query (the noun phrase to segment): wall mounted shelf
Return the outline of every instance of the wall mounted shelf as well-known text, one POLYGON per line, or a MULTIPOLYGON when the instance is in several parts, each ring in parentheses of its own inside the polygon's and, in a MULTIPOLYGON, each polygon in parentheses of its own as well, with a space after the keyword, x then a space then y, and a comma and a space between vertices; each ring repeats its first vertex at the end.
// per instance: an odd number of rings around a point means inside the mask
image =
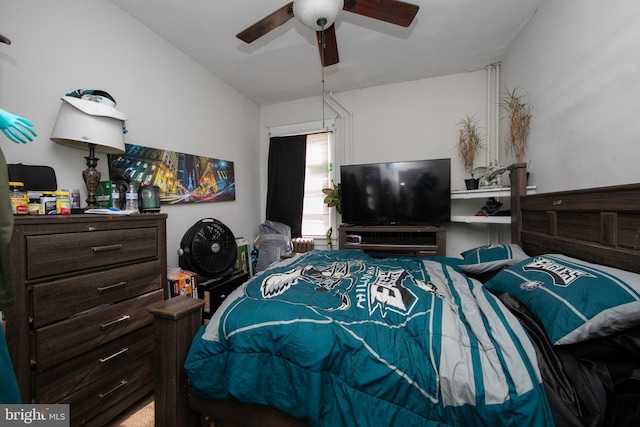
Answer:
MULTIPOLYGON (((493 197, 500 200, 510 199, 511 193, 510 187, 502 187, 500 188, 452 191, 451 195, 452 203, 457 200, 461 201, 477 199, 486 199, 493 197)), ((511 216, 474 216, 475 212, 470 215, 451 215, 451 222, 472 224, 476 223, 489 224, 511 224, 511 216)), ((536 186, 527 186, 527 195, 536 194, 536 186)))

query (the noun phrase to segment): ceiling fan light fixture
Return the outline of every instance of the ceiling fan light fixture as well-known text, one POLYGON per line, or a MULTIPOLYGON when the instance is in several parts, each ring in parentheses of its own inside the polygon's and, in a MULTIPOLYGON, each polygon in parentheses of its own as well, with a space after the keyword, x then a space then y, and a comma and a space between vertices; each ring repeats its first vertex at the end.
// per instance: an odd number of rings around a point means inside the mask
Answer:
POLYGON ((294 16, 298 19, 305 25, 315 31, 321 31, 331 26, 334 22, 338 14, 343 8, 344 3, 343 0, 293 0, 293 10, 294 16))

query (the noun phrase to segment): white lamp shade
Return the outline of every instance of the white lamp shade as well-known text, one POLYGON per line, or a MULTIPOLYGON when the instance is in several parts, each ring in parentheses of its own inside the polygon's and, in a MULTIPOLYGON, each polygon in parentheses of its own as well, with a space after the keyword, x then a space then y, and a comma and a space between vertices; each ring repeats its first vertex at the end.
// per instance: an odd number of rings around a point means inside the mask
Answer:
POLYGON ((344 0, 293 0, 293 10, 294 16, 298 19, 305 25, 315 31, 321 31, 331 26, 334 22, 338 14, 342 9, 344 5, 344 0), (320 27, 318 21, 322 18, 327 19, 324 28, 320 27))
POLYGON ((87 114, 76 108, 67 102, 63 100, 50 138, 55 142, 77 148, 86 149, 88 144, 95 144, 95 150, 110 154, 117 154, 125 152, 125 146, 123 128, 123 121, 115 118, 110 117, 87 114))

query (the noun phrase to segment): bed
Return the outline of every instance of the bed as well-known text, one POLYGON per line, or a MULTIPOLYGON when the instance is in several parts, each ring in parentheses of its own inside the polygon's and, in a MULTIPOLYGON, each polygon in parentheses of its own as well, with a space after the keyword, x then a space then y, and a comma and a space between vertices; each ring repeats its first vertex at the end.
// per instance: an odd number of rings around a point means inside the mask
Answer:
POLYGON ((528 426, 565 425, 635 425, 640 419, 640 318, 640 284, 633 282, 640 271, 640 184, 525 196, 525 164, 510 166, 512 186, 512 245, 502 245, 507 252, 486 262, 484 258, 495 247, 478 248, 461 259, 371 259, 358 251, 312 252, 278 264, 246 283, 223 303, 206 330, 201 327, 201 301, 178 297, 150 308, 155 317, 155 378, 156 426, 209 426, 408 425, 433 426, 456 425, 509 425, 528 426), (558 301, 566 302, 570 297, 551 288, 573 289, 567 283, 546 286, 543 278, 595 281, 596 273, 613 282, 623 301, 614 303, 617 310, 585 315, 571 304, 553 308, 546 323, 540 313, 558 301), (537 293, 554 296, 540 308, 526 298, 537 293), (515 286, 509 281, 516 275, 519 281, 515 286))

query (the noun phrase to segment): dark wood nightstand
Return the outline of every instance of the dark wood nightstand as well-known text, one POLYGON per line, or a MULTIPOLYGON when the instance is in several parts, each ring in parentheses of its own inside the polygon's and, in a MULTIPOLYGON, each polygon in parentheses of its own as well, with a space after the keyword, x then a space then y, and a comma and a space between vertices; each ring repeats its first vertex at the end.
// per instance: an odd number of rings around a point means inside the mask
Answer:
POLYGON ((208 320, 229 294, 243 283, 249 279, 249 273, 241 271, 228 276, 217 278, 209 278, 198 276, 198 297, 204 300, 204 323, 208 323, 208 320))

